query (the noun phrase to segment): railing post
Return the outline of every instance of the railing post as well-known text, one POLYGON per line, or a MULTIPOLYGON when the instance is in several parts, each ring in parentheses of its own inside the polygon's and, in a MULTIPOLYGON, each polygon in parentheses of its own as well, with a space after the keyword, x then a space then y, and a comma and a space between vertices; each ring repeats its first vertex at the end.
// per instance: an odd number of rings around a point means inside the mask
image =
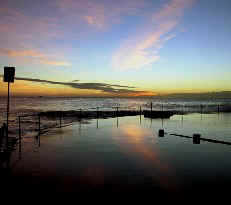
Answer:
POLYGON ((60 111, 59 119, 60 123, 60 127, 61 129, 61 125, 62 121, 61 123, 62 117, 62 112, 60 111))
POLYGON ((4 128, 0 127, 0 151, 1 149, 3 136, 3 129, 4 128))
POLYGON ((19 125, 19 151, 21 154, 21 120, 19 115, 18 119, 19 125))
POLYGON ((7 120, 6 135, 6 147, 8 152, 8 148, 9 144, 8 146, 9 140, 8 136, 9 126, 9 100, 10 88, 9 84, 10 86, 10 82, 8 82, 8 91, 7 106, 7 120))
POLYGON ((39 132, 38 133, 39 147, 40 147, 40 132, 41 134, 40 129, 40 114, 38 114, 38 128, 39 132))
POLYGON ((97 120, 99 117, 99 107, 97 107, 97 120))
POLYGON ((7 147, 5 147, 8 152, 8 131, 6 123, 3 123, 2 130, 2 139, 5 138, 6 138, 6 145, 5 146, 7 147))
POLYGON ((140 123, 141 125, 141 120, 142 112, 141 105, 140 107, 140 123))
POLYGON ((38 113, 38 135, 40 135, 40 115, 38 113))

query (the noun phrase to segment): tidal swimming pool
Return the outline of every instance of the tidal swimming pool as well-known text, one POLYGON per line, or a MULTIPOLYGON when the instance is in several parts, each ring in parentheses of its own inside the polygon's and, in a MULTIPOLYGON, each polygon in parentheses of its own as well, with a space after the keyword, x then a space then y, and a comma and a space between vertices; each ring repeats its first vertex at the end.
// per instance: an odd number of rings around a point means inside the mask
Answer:
POLYGON ((188 194, 199 190, 211 192, 225 191, 231 182, 231 178, 230 174, 231 168, 231 146, 227 145, 201 141, 200 144, 194 144, 192 139, 169 135, 173 133, 181 135, 191 136, 195 133, 200 133, 202 137, 207 138, 221 140, 231 142, 231 114, 227 113, 221 114, 202 114, 176 115, 168 119, 149 119, 138 116, 93 120, 88 123, 77 123, 70 126, 51 130, 47 133, 41 136, 41 146, 35 143, 34 139, 24 139, 20 161, 16 150, 13 154, 11 159, 10 174, 14 186, 11 188, 17 190, 22 184, 28 188, 31 185, 60 192, 70 192, 103 190, 124 191, 122 192, 137 191, 157 191, 177 196, 181 193, 188 194), (158 136, 158 129, 164 129, 167 134, 163 137, 158 136))

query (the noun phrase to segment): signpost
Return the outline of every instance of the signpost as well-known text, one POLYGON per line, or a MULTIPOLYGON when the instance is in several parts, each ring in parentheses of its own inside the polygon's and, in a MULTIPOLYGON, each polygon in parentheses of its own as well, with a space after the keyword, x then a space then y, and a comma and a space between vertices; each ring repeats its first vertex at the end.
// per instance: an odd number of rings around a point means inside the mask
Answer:
POLYGON ((8 91, 7 106, 7 127, 6 140, 6 144, 8 150, 8 129, 9 113, 9 101, 10 87, 10 83, 14 83, 15 71, 15 67, 4 67, 4 77, 3 81, 6 82, 8 82, 8 91))

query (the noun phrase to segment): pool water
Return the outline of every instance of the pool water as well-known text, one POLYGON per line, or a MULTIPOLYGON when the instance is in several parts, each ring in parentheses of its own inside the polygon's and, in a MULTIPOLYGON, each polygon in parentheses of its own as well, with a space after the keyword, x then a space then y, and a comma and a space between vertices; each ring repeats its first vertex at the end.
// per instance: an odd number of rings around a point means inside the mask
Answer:
POLYGON ((138 116, 93 120, 88 123, 77 123, 70 126, 52 130, 41 137, 41 146, 33 139, 25 139, 22 146, 22 151, 20 160, 18 160, 18 152, 13 153, 11 160, 11 172, 10 177, 16 181, 12 189, 18 189, 17 183, 22 181, 26 184, 41 186, 42 183, 46 184, 46 189, 62 192, 73 192, 94 190, 108 190, 128 192, 133 191, 153 191, 173 197, 182 197, 182 193, 187 196, 194 192, 202 194, 206 192, 210 193, 225 192, 231 183, 231 163, 230 159, 231 155, 231 146, 200 141, 200 144, 193 144, 193 140, 176 136, 169 135, 172 133, 183 135, 191 136, 195 133, 199 133, 205 138, 221 140, 231 142, 231 114, 226 113, 222 114, 202 114, 176 115, 168 119, 163 120, 159 119, 149 119, 138 116), (164 129, 167 134, 163 137, 158 136, 158 129, 164 129))

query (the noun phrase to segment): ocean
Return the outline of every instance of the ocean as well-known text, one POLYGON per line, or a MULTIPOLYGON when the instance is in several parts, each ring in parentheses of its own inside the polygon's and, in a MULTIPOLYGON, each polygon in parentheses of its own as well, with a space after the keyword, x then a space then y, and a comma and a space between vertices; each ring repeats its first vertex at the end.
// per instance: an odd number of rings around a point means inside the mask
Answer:
MULTIPOLYGON (((33 115, 39 112, 46 111, 61 111, 80 110, 78 109, 86 110, 90 110, 95 111, 97 107, 101 110, 113 110, 117 107, 122 110, 133 110, 146 109, 151 109, 151 102, 152 104, 152 110, 168 110, 181 111, 185 113, 217 113, 219 108, 219 112, 227 111, 231 111, 231 99, 212 99, 208 100, 192 99, 178 99, 144 98, 89 98, 55 97, 11 97, 10 100, 9 127, 9 131, 11 135, 16 135, 18 132, 18 116, 27 115, 33 115)), ((30 137, 37 126, 38 119, 35 117, 28 117, 23 119, 22 119, 24 127, 24 135, 26 136, 28 132, 30 137)), ((6 121, 7 97, 0 97, 0 125, 6 121)), ((41 120, 47 120, 46 118, 41 120)))
MULTIPOLYGON (((18 116, 28 114, 35 114, 42 111, 58 110, 95 110, 96 106, 101 110, 113 110, 117 106, 123 109, 138 110, 140 106, 144 109, 150 109, 151 101, 153 110, 173 110, 184 111, 184 115, 180 113, 172 116, 168 119, 152 119, 141 116, 130 116, 105 119, 98 119, 75 121, 69 126, 53 128, 41 135, 41 145, 35 137, 38 132, 38 116, 21 118, 22 139, 22 152, 19 152, 19 147, 12 155, 10 161, 10 179, 7 183, 13 193, 22 190, 23 193, 31 190, 45 193, 56 192, 74 192, 105 191, 111 189, 113 194, 119 191, 126 193, 131 190, 135 189, 136 193, 151 191, 148 193, 162 193, 159 198, 169 193, 175 197, 180 198, 187 195, 191 198, 198 199, 198 196, 208 199, 207 194, 211 196, 221 196, 228 191, 231 181, 230 173, 231 167, 230 159, 231 150, 229 145, 200 140, 200 144, 194 144, 192 137, 194 133, 199 133, 202 138, 223 141, 231 143, 231 112, 229 112, 231 101, 227 99, 221 100, 170 99, 166 100, 142 98, 43 98, 11 98, 10 115, 10 135, 18 136, 18 116), (165 132, 165 137, 159 137, 158 132, 162 128, 165 132)), ((1 98, 1 123, 5 122, 6 114, 6 98, 1 98)), ((50 123, 49 128, 56 122, 45 118, 40 120, 42 127, 50 123)), ((60 121, 56 120, 57 126, 60 121)))

